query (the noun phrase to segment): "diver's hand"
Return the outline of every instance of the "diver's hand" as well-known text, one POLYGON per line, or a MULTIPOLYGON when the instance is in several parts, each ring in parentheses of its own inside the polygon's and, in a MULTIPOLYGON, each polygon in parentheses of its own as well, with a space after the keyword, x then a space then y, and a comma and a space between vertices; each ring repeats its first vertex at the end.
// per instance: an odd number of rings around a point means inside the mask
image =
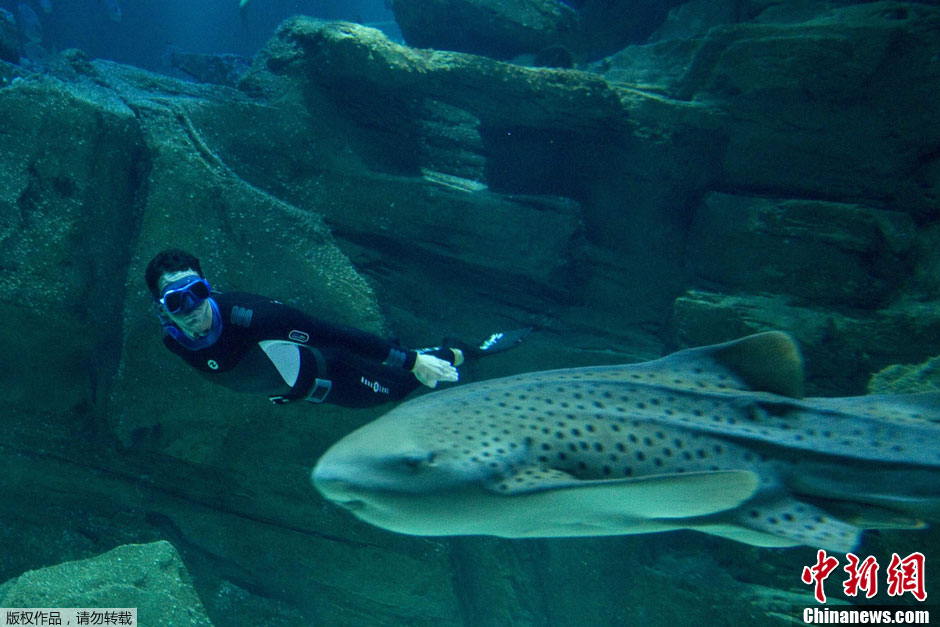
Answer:
POLYGON ((450 382, 459 380, 459 375, 457 369, 447 361, 427 354, 418 354, 415 364, 412 371, 417 379, 424 385, 433 388, 441 381, 446 381, 450 382))

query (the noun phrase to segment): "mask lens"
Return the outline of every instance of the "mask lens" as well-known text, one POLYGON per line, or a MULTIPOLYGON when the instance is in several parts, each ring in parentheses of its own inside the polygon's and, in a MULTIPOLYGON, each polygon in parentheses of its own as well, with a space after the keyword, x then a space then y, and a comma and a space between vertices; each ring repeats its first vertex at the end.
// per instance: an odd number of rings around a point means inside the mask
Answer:
POLYGON ((166 309, 171 313, 175 313, 181 309, 183 298, 181 292, 170 292, 164 296, 163 303, 166 309))
POLYGON ((201 301, 206 299, 209 297, 210 293, 209 287, 205 280, 200 280, 189 287, 189 292, 197 299, 201 301))

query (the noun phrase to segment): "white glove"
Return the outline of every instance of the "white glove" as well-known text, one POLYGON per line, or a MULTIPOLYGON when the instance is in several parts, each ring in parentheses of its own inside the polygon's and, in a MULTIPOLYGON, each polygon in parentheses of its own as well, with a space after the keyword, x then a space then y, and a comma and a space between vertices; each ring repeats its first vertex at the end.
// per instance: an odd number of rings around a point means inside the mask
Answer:
POLYGON ((427 354, 418 354, 415 364, 412 371, 417 379, 426 386, 433 388, 441 381, 447 381, 449 382, 458 381, 459 377, 457 369, 447 361, 427 354))

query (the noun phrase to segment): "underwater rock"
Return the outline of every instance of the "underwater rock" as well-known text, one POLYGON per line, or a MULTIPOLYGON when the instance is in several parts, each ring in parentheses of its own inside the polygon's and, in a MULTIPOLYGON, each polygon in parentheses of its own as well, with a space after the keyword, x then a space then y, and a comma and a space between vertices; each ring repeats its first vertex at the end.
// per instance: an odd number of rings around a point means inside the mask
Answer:
POLYGON ((551 0, 515 0, 508 2, 493 0, 435 0, 431 2, 414 0, 391 0, 389 4, 409 45, 421 48, 430 48, 471 53, 498 59, 507 59, 523 54, 538 54, 557 46, 563 47, 577 60, 596 59, 633 43, 642 42, 664 20, 669 9, 682 0, 651 3, 643 0, 587 0, 583 2, 563 2, 551 0))
POLYGON ((199 82, 214 84, 231 87, 236 87, 241 77, 251 64, 250 59, 232 54, 206 54, 187 52, 180 50, 171 50, 167 56, 167 61, 171 67, 179 70, 199 82))
POLYGON ((918 217, 936 217, 938 189, 938 159, 923 147, 940 142, 940 129, 932 123, 934 103, 940 98, 940 68, 933 60, 933 51, 940 47, 940 9, 932 5, 875 2, 810 12, 811 20, 788 23, 740 23, 712 28, 703 38, 666 41, 631 47, 593 66, 611 81, 659 93, 679 103, 708 104, 722 110, 723 147, 720 176, 713 188, 759 190, 766 195, 862 200, 876 206, 887 204, 918 217))
POLYGON ((572 52, 563 46, 558 45, 554 45, 543 49, 534 55, 531 65, 535 67, 545 67, 552 68, 569 69, 573 67, 575 62, 574 57, 572 52))
POLYGON ((702 40, 669 39, 664 41, 644 45, 630 46, 615 54, 587 66, 591 70, 600 73, 613 84, 627 85, 632 88, 672 97, 682 84, 688 70, 702 44, 702 40))
POLYGON ((12 13, 4 9, 0 8, 0 61, 4 61, 14 63, 18 61, 20 54, 19 40, 16 21, 12 13))
POLYGON ((408 44, 415 47, 459 51, 506 59, 527 52, 535 52, 553 45, 565 45, 579 28, 577 12, 565 4, 551 0, 432 0, 391 0, 389 4, 408 44))
POLYGON ((617 96, 600 77, 588 73, 525 68, 473 55, 411 48, 394 43, 378 30, 347 22, 324 22, 296 16, 282 23, 274 37, 255 59, 253 68, 239 86, 249 93, 264 92, 273 74, 303 81, 324 90, 324 96, 337 99, 350 99, 361 107, 377 95, 417 98, 429 97, 476 112, 483 123, 488 125, 529 122, 533 126, 553 125, 565 128, 575 122, 579 129, 592 122, 608 122, 622 110, 617 96), (370 90, 359 94, 352 86, 370 90))
POLYGON ((0 606, 18 608, 137 608, 139 624, 161 624, 185 627, 213 627, 194 589, 186 568, 173 546, 169 542, 161 541, 143 545, 125 545, 93 558, 61 564, 27 572, 0 586, 0 606))
POLYGON ((581 38, 576 49, 581 60, 594 60, 610 54, 629 45, 644 43, 663 24, 672 8, 682 5, 685 0, 665 0, 658 2, 649 2, 645 0, 586 0, 580 3, 578 10, 581 33, 581 38))
MULTIPOLYGON (((781 590, 776 588, 751 584, 743 584, 741 593, 737 601, 744 605, 755 608, 758 619, 768 625, 777 625, 781 627, 792 625, 794 617, 797 613, 794 608, 811 607, 816 604, 815 599, 808 591, 781 590)), ((852 604, 839 598, 831 598, 826 599, 828 607, 843 609, 848 609, 852 604)))
POLYGON ((936 180, 926 185, 920 180, 937 160, 918 147, 940 143, 940 126, 933 123, 936 102, 940 99, 940 66, 931 59, 940 45, 940 8, 918 4, 875 3, 841 7, 807 22, 789 25, 743 24, 712 29, 698 50, 675 97, 682 100, 721 102, 728 112, 727 140, 718 187, 785 191, 787 196, 852 199, 865 199, 919 216, 937 216, 936 180))
POLYGON ((855 205, 818 201, 769 199, 713 193, 706 196, 695 211, 690 229, 688 264, 697 280, 709 285, 721 285, 730 291, 779 293, 809 299, 816 303, 875 308, 886 303, 897 291, 899 286, 912 271, 916 240, 916 226, 908 214, 855 205), (807 267, 808 258, 814 262, 807 267))
POLYGON ((120 326, 123 296, 114 289, 113 272, 128 262, 139 215, 135 200, 140 169, 145 168, 146 157, 134 114, 115 97, 92 103, 83 90, 39 74, 14 80, 0 91, 0 115, 9 122, 0 136, 0 280, 5 286, 0 305, 7 323, 0 330, 1 353, 18 357, 0 360, 0 379, 6 387, 5 406, 11 417, 18 409, 33 410, 36 398, 46 397, 43 406, 49 411, 66 411, 91 406, 116 365, 112 330, 120 326), (57 381, 55 395, 46 395, 50 379, 57 381), (58 350, 34 350, 38 346, 56 346, 58 350))
POLYGON ((835 307, 829 310, 789 296, 756 294, 722 294, 700 290, 691 290, 674 301, 673 324, 679 345, 686 346, 703 341, 717 342, 764 330, 785 329, 796 338, 806 358, 807 381, 813 390, 810 395, 842 395, 863 394, 870 374, 899 361, 923 359, 923 354, 940 354, 940 302, 898 303, 870 312, 835 307))
MULTIPOLYGON (((533 196, 527 190, 551 179, 556 172, 523 157, 528 135, 536 133, 549 142, 580 110, 579 124, 588 125, 620 110, 616 97, 591 75, 527 69, 468 55, 419 51, 394 44, 376 30, 349 23, 324 23, 297 17, 284 23, 240 86, 252 93, 275 89, 320 94, 288 114, 298 121, 297 135, 319 133, 308 121, 330 119, 333 127, 349 129, 332 154, 299 153, 291 165, 273 173, 276 185, 295 203, 317 207, 342 237, 360 245, 387 247, 393 241, 406 242, 424 255, 502 275, 510 268, 509 280, 534 282, 538 291, 551 290, 569 271, 571 252, 580 230, 578 205, 558 189, 533 196), (335 173, 343 172, 344 180, 321 176, 325 158, 335 173), (501 189, 502 178, 514 179, 514 189, 501 189), (518 107, 503 107, 507 99, 518 100, 518 107), (517 176, 536 179, 528 185, 517 176), (431 213, 424 208, 431 204, 439 208, 431 213)), ((565 151, 561 135, 553 151, 565 151)))
POLYGON ((668 40, 687 40, 700 38, 706 35, 708 31, 717 26, 731 24, 741 20, 744 16, 743 3, 739 1, 691 0, 671 9, 663 25, 649 37, 649 43, 668 40))
MULTIPOLYGON (((804 0, 785 2, 779 2, 775 0, 746 0, 739 4, 739 16, 760 23, 787 24, 806 22, 845 5, 856 4, 863 4, 852 0, 842 0, 835 2, 828 0, 804 0)), ((891 3, 897 5, 900 3, 891 3)))
POLYGON ((895 364, 887 367, 875 373, 868 384, 868 394, 900 394, 930 392, 940 392, 940 357, 935 357, 919 364, 895 364))

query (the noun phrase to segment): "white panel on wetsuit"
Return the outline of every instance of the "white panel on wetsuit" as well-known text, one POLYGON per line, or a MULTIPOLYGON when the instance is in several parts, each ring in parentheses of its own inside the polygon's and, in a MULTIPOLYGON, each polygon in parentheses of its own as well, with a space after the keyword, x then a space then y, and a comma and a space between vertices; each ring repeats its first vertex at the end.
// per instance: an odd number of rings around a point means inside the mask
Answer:
POLYGON ((282 378, 288 386, 293 387, 297 380, 299 373, 301 360, 299 346, 291 342, 275 340, 259 341, 259 345, 276 368, 282 378))

